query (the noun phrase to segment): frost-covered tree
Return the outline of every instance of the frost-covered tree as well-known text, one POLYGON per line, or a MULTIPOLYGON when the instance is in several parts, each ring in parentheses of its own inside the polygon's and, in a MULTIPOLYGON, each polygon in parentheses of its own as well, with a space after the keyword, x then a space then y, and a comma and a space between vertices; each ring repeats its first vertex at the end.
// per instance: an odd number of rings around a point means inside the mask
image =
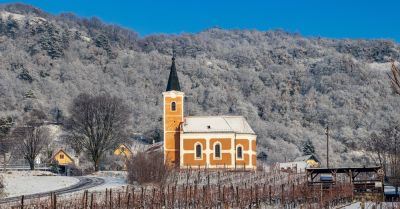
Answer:
POLYGON ((13 121, 12 117, 9 116, 0 118, 0 154, 2 158, 4 172, 6 169, 6 167, 11 158, 15 152, 15 145, 18 143, 12 138, 11 133, 13 126, 13 121))
MULTIPOLYGON (((72 14, 52 15, 27 5, 3 4, 0 8, 1 17, 0 32, 2 39, 0 43, 0 80, 0 112, 13 114, 16 118, 39 107, 50 118, 54 118, 54 103, 66 118, 71 114, 69 108, 73 99, 83 92, 108 93, 126 101, 132 120, 127 126, 145 137, 162 141, 162 99, 161 92, 165 90, 168 76, 172 47, 176 48, 176 62, 182 89, 186 94, 185 115, 243 115, 257 134, 257 149, 268 153, 269 163, 291 159, 302 154, 302 139, 324 139, 323 129, 328 121, 334 132, 331 137, 330 146, 337 154, 331 154, 332 163, 359 164, 366 159, 357 155, 362 139, 374 132, 379 133, 386 127, 391 119, 400 117, 400 97, 394 94, 387 76, 387 65, 393 59, 397 65, 400 59, 400 44, 387 40, 359 40, 304 37, 300 35, 279 30, 262 31, 254 30, 227 30, 212 28, 194 34, 137 36, 134 31, 103 23, 98 18, 80 18, 72 14), (8 18, 9 14, 19 14, 18 18, 8 18)), ((316 153, 325 153, 326 147, 322 140, 313 140, 316 153)))
POLYGON ((51 138, 50 137, 50 130, 46 127, 42 126, 46 117, 44 113, 38 110, 34 110, 26 115, 23 119, 18 125, 13 132, 15 139, 18 140, 17 146, 19 151, 23 157, 28 163, 31 170, 35 170, 36 159, 40 153, 42 153, 47 146, 50 142, 51 138))
POLYGON ((303 155, 314 155, 315 153, 315 148, 311 140, 309 139, 306 141, 305 141, 302 147, 302 151, 303 155))

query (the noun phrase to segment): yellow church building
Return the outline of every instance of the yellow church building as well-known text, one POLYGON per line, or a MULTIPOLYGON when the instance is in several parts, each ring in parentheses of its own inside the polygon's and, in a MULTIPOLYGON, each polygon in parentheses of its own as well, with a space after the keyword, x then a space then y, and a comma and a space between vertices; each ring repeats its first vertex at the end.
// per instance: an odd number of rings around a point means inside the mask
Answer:
POLYGON ((220 168, 233 169, 243 169, 252 170, 256 169, 256 140, 257 136, 243 116, 184 116, 184 98, 185 94, 181 90, 175 64, 175 57, 173 57, 167 87, 165 92, 163 92, 163 116, 164 138, 164 162, 171 167, 183 168, 207 168, 216 169, 220 168))

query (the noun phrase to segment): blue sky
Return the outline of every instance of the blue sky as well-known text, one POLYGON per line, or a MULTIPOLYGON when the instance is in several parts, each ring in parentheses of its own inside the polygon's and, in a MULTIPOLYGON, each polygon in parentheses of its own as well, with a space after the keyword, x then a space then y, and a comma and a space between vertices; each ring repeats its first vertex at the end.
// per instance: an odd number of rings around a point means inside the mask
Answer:
MULTIPOLYGON (((375 39, 388 38, 400 43, 400 1, 379 0, 338 0, 334 1, 310 0, 277 0, 273 1, 263 0, 246 1, 190 0, 149 0, 145 1, 127 0, 41 0, 21 0, 17 2, 33 5, 53 14, 58 14, 64 12, 71 12, 83 17, 90 17, 95 16, 108 23, 112 23, 132 29, 142 36, 158 33, 178 34, 184 32, 198 32, 214 26, 229 29, 257 29, 261 30, 278 29, 299 33, 306 36, 318 36, 336 38, 362 38, 375 39)), ((0 0, 1 3, 12 3, 16 1, 6 1, 0 0)))

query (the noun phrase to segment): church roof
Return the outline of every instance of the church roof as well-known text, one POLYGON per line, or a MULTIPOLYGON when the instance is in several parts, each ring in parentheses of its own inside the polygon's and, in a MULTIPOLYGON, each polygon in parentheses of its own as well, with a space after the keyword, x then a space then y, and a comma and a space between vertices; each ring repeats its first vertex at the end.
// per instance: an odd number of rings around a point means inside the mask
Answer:
POLYGON ((246 120, 243 116, 189 116, 191 117, 186 117, 182 127, 184 133, 232 133, 251 134, 255 134, 246 120))
POLYGON ((167 86, 166 91, 181 91, 178 77, 175 64, 175 56, 173 56, 172 61, 172 63, 170 69, 170 73, 167 86))

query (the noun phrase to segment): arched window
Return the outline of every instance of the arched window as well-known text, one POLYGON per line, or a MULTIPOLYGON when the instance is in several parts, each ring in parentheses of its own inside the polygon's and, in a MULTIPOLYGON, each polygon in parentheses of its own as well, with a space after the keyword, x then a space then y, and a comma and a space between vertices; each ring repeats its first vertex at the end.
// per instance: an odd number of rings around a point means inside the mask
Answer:
POLYGON ((177 103, 173 102, 171 104, 171 111, 176 111, 176 104, 177 103))
POLYGON ((201 144, 197 144, 195 147, 196 155, 196 159, 201 159, 202 157, 202 149, 201 144))
POLYGON ((215 156, 215 158, 221 158, 221 147, 220 143, 217 143, 214 148, 215 156))
POLYGON ((243 157, 243 152, 242 148, 243 150, 242 146, 238 146, 237 149, 237 159, 242 159, 243 157))

